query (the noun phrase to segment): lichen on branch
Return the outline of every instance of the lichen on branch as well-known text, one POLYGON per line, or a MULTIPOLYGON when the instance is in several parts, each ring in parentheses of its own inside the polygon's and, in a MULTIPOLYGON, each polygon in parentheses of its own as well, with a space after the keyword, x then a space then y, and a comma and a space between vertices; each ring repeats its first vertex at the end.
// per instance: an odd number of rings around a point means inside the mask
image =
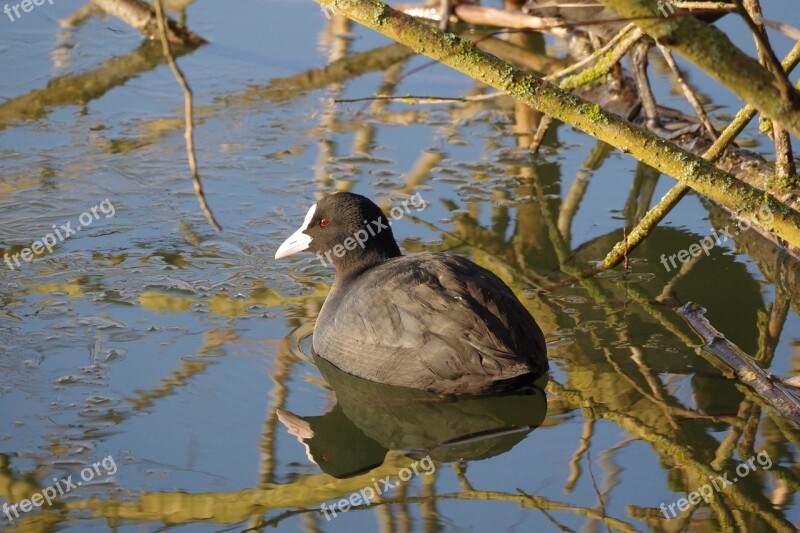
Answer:
POLYGON ((482 51, 473 43, 427 25, 376 0, 316 0, 321 5, 366 26, 410 47, 417 52, 439 61, 477 80, 506 93, 535 109, 562 121, 607 143, 687 185, 699 193, 743 216, 754 219, 762 208, 769 209, 774 215, 771 220, 764 222, 764 228, 795 246, 800 246, 800 213, 778 201, 773 197, 740 181, 706 161, 594 104, 551 84, 532 74, 527 74, 496 57, 482 51))

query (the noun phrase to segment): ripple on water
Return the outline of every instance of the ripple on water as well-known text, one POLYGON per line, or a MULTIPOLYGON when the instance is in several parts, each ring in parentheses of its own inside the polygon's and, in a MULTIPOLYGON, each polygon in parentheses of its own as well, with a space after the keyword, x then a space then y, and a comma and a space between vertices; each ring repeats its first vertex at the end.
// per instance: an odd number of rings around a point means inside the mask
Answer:
POLYGON ((99 329, 115 328, 119 328, 123 329, 128 327, 126 324, 120 321, 104 317, 94 316, 87 316, 58 322, 49 325, 48 328, 59 329, 75 329, 88 326, 99 329))

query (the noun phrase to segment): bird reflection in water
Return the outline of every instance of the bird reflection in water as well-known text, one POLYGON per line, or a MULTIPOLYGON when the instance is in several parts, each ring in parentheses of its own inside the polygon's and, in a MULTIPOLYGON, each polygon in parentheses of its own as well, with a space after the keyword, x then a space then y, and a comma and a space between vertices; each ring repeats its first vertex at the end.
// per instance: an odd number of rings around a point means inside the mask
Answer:
POLYGON ((333 409, 321 416, 300 416, 282 409, 277 410, 278 418, 306 449, 308 458, 326 473, 337 478, 346 478, 365 473, 382 465, 388 451, 394 450, 414 458, 430 456, 435 461, 481 460, 501 454, 511 449, 542 423, 546 416, 547 404, 543 388, 547 382, 547 374, 510 391, 486 396, 450 396, 372 382, 347 374, 323 359, 315 357, 316 364, 336 394, 337 402, 333 409))

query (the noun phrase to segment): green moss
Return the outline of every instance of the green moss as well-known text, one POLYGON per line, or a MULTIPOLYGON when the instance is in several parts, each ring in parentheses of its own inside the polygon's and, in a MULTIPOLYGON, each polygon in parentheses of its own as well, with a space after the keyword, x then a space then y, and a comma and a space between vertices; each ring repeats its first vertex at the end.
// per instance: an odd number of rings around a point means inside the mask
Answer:
POLYGON ((580 113, 586 114, 589 119, 595 124, 602 124, 604 125, 609 123, 608 117, 600 106, 596 104, 582 104, 580 113))
POLYGON ((381 26, 384 21, 389 17, 390 11, 387 5, 381 2, 375 2, 376 11, 375 16, 373 22, 376 26, 381 26))
POLYGON ((767 183, 767 187, 777 189, 784 192, 792 191, 799 187, 800 187, 800 175, 796 174, 792 174, 787 176, 780 176, 774 175, 768 178, 767 183))
POLYGON ((608 73, 610 69, 602 62, 600 62, 593 67, 587 68, 579 73, 564 79, 559 85, 562 89, 572 89, 588 85, 608 73))

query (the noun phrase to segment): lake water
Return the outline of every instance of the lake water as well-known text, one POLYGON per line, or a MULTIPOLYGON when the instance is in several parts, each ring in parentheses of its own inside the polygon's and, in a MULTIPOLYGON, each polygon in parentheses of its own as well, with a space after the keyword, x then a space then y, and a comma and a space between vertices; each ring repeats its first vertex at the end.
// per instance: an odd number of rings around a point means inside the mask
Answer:
MULTIPOLYGON (((526 149, 538 116, 507 99, 425 105, 396 102, 334 103, 332 99, 368 97, 389 86, 399 95, 457 96, 486 92, 466 77, 413 56, 365 28, 324 16, 315 3, 297 0, 230 2, 203 0, 186 7, 186 23, 211 43, 178 59, 195 94, 197 156, 209 203, 224 230, 216 234, 197 206, 185 158, 181 92, 159 50, 116 19, 91 17, 75 28, 59 27, 82 4, 67 0, 36 7, 13 22, 0 13, 0 170, 0 254, 11 257, 58 230, 54 247, 29 261, 0 263, 0 500, 13 503, 50 489, 52 506, 0 513, 0 527, 13 531, 158 531, 297 530, 310 531, 715 531, 728 524, 740 531, 790 530, 800 522, 798 452, 800 432, 700 351, 701 340, 677 314, 656 300, 663 292, 703 306, 712 325, 775 375, 800 374, 799 267, 751 230, 667 271, 661 261, 731 223, 720 209, 691 194, 632 256, 629 275, 616 271, 582 281, 573 275, 604 254, 674 182, 565 125, 551 131, 537 157, 526 149), (551 379, 513 397, 454 401, 356 383, 328 368, 325 380, 311 353, 311 331, 334 274, 309 254, 274 261, 275 249, 300 223, 310 204, 336 189, 366 194, 387 209, 418 193, 426 202, 392 225, 406 252, 449 250, 469 257, 504 278, 535 316, 550 343, 551 379), (379 48, 335 71, 302 73, 379 48), (343 499, 363 503, 371 489, 373 505, 344 511, 343 499), (711 495, 684 510, 689 493, 703 490, 711 495)), ((690 77, 717 108, 712 115, 720 125, 741 107, 736 98, 693 70, 690 77)), ((660 103, 689 109, 666 80, 662 62, 650 61, 660 103)), ((800 27, 794 0, 770 2, 765 15, 800 27)), ((753 44, 736 19, 719 23, 748 52, 753 44)), ((775 34, 775 50, 781 58, 793 43, 775 34)), ((564 46, 547 37, 547 52, 563 56, 564 46)), ((755 149, 771 157, 768 143, 757 139, 755 149)), ((756 123, 743 136, 756 139, 756 123)))

